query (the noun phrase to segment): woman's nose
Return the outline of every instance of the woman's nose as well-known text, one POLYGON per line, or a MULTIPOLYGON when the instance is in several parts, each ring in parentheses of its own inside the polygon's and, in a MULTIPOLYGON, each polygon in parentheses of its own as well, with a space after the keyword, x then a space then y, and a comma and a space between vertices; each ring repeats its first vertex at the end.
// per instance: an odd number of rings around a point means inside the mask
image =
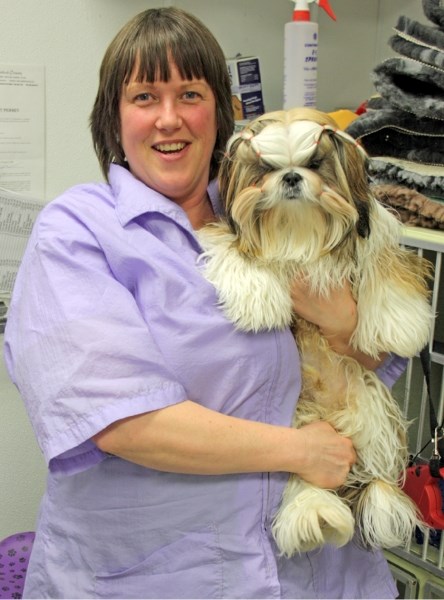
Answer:
POLYGON ((173 130, 181 127, 182 123, 182 119, 179 113, 177 105, 171 101, 167 101, 159 103, 158 108, 158 115, 156 121, 156 126, 160 129, 173 130))

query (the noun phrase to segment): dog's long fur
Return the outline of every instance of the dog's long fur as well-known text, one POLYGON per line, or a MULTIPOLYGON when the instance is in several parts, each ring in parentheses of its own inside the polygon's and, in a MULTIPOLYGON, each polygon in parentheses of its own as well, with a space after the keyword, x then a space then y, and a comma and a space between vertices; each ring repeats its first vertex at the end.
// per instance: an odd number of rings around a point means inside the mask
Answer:
POLYGON ((221 195, 226 207, 226 219, 200 229, 199 237, 205 252, 204 274, 215 285, 225 314, 242 330, 255 331, 292 326, 302 358, 303 387, 294 418, 295 427, 321 419, 330 422, 337 431, 351 438, 359 457, 343 487, 336 491, 319 489, 292 474, 290 478, 272 528, 280 550, 287 556, 329 543, 343 545, 351 539, 357 526, 363 545, 391 547, 406 543, 419 520, 416 507, 399 487, 407 460, 407 424, 396 402, 380 379, 353 359, 335 353, 316 327, 293 314, 290 291, 291 283, 297 277, 307 278, 313 291, 328 296, 330 290, 348 281, 357 303, 358 323, 351 342, 354 347, 376 358, 387 351, 410 358, 428 342, 431 320, 427 283, 430 271, 426 261, 399 246, 399 221, 372 197, 368 183, 365 152, 350 137, 338 130, 329 116, 311 109, 295 109, 264 114, 231 138, 220 172, 221 195))

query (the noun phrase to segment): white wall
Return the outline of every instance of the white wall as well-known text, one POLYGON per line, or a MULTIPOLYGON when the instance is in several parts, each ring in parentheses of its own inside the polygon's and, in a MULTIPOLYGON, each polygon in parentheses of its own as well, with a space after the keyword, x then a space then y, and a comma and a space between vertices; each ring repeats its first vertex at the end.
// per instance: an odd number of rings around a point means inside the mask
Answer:
MULTIPOLYGON (((292 8, 288 0, 178 0, 174 2, 137 0, 0 0, 1 29, 0 44, 0 63, 42 64, 46 69, 46 199, 50 199, 75 183, 101 178, 91 144, 88 127, 88 119, 95 93, 98 69, 104 50, 114 34, 133 15, 147 8, 172 4, 183 7, 200 17, 215 34, 229 57, 237 53, 252 54, 260 56, 266 109, 271 111, 282 106, 282 88, 283 26, 291 17, 292 8)), ((320 109, 355 108, 373 92, 369 72, 381 60, 391 54, 387 41, 400 13, 426 23, 419 0, 330 0, 339 20, 335 23, 314 9, 314 17, 319 18, 320 32, 318 104, 320 109)), ((43 490, 46 470, 16 390, 8 380, 2 360, 0 361, 0 539, 14 532, 33 529, 39 500, 43 490)), ((4 342, 0 335, 0 352, 4 342)))

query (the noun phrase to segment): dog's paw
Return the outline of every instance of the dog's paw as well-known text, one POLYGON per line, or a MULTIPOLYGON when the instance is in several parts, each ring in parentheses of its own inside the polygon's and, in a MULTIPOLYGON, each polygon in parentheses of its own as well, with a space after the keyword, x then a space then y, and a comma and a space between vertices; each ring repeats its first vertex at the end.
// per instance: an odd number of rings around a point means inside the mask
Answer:
POLYGON ((322 546, 327 543, 333 544, 338 547, 342 546, 350 541, 354 533, 354 519, 348 506, 339 499, 334 493, 318 488, 307 487, 304 490, 282 505, 273 522, 273 534, 279 549, 283 555, 289 557, 296 553, 306 552, 322 546))
POLYGON ((362 541, 367 547, 375 547, 389 548, 406 545, 409 541, 416 526, 422 527, 422 523, 418 517, 418 509, 408 496, 395 484, 390 484, 380 480, 371 482, 362 492, 357 503, 355 516, 362 541))

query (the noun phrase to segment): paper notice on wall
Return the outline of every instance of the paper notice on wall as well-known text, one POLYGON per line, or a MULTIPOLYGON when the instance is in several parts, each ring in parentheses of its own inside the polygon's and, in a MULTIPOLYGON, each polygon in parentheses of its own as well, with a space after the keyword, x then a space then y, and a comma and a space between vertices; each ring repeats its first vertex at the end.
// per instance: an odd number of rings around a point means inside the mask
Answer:
POLYGON ((13 191, 30 195, 36 198, 43 199, 45 194, 45 165, 44 161, 45 145, 45 94, 44 67, 37 66, 15 65, 0 64, 0 187, 13 191))
POLYGON ((29 196, 12 192, 0 188, 0 300, 8 304, 11 295, 15 280, 34 222, 44 203, 29 196))

